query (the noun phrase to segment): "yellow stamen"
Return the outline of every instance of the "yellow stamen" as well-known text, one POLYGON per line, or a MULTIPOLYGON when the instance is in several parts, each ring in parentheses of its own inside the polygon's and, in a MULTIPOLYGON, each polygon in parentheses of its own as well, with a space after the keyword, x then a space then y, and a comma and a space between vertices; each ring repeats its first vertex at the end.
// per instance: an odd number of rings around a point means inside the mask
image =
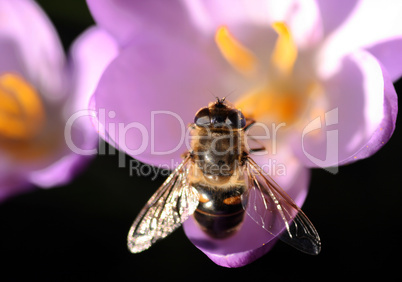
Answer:
POLYGON ((271 58, 272 62, 282 73, 287 75, 291 74, 295 62, 297 57, 297 47, 290 32, 285 23, 281 22, 275 22, 272 26, 275 31, 277 32, 278 36, 274 50, 271 58))
POLYGON ((217 31, 215 35, 215 39, 216 43, 222 54, 229 63, 235 68, 239 71, 245 74, 249 74, 253 73, 256 69, 257 65, 257 61, 255 57, 251 51, 250 51, 238 41, 237 41, 225 26, 221 26, 217 31))
POLYGON ((33 87, 20 76, 8 73, 0 76, 0 137, 4 137, 10 139, 28 139, 33 137, 43 125, 45 116, 43 106, 38 94, 33 87))
POLYGON ((38 93, 25 79, 18 75, 10 73, 0 75, 0 149, 1 153, 20 161, 25 162, 37 162, 46 161, 46 158, 51 156, 61 142, 60 137, 63 135, 57 133, 58 128, 49 131, 44 106, 38 93))

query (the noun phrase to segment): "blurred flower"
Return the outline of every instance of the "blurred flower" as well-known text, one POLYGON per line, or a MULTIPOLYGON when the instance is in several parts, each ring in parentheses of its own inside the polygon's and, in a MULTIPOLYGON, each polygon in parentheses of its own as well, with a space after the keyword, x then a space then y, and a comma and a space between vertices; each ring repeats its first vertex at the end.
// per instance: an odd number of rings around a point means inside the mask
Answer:
MULTIPOLYGON (((93 51, 97 38, 104 33, 94 28, 84 33, 74 44, 71 55, 72 59, 68 65, 62 47, 54 27, 35 1, 23 0, 0 0, 0 201, 14 194, 29 189, 34 185, 45 187, 65 184, 88 162, 89 156, 78 155, 70 150, 66 143, 64 133, 66 122, 75 112, 88 108, 89 97, 93 90, 105 65, 112 57, 111 53, 104 55, 99 50, 93 51)), ((77 119, 71 126, 71 132, 66 132, 66 136, 78 148, 85 150, 94 149, 97 145, 97 133, 92 129, 90 120, 88 116, 77 119)))
MULTIPOLYGON (((128 1, 88 0, 89 7, 98 25, 113 35, 121 49, 117 57, 106 69, 94 94, 96 110, 104 109, 108 114, 101 121, 107 140, 141 161, 154 165, 168 164, 172 166, 180 162, 180 156, 186 149, 186 144, 182 142, 183 122, 178 121, 178 116, 186 123, 191 122, 196 111, 212 100, 210 92, 222 97, 232 92, 229 99, 247 115, 266 125, 276 125, 265 145, 270 155, 254 157, 261 166, 271 162, 271 174, 298 205, 302 205, 307 194, 309 179, 309 167, 334 167, 371 156, 386 143, 394 131, 397 112, 397 98, 392 82, 399 78, 402 72, 400 47, 402 43, 401 3, 397 1, 243 1, 170 1, 168 5, 162 1, 128 1), (287 172, 282 174, 273 167, 272 163, 282 167, 287 172), (111 126, 118 123, 129 127, 111 126)), ((247 217, 239 233, 228 239, 215 241, 201 232, 192 218, 183 223, 185 231, 190 240, 216 263, 223 266, 238 267, 257 259, 272 247, 273 241, 261 247, 254 245, 263 230, 247 217)))

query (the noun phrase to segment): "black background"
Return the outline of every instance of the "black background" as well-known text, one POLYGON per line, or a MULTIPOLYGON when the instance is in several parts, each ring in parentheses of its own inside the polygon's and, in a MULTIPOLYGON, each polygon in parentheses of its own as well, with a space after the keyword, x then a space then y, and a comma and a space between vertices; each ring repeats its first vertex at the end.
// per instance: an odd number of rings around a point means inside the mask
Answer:
MULTIPOLYGON (((12 198, 0 205, 0 262, 0 281, 17 281, 23 277, 29 281, 37 279, 44 281, 131 281, 139 280, 204 281, 210 279, 234 280, 257 279, 271 281, 320 281, 329 279, 380 276, 385 280, 399 273, 401 249, 400 237, 402 208, 401 171, 400 165, 402 132, 398 118, 396 132, 387 145, 373 157, 342 168, 336 176, 322 170, 312 170, 311 188, 303 208, 319 232, 323 245, 321 254, 317 256, 308 256, 280 242, 266 255, 253 263, 239 269, 229 269, 217 266, 189 242, 181 229, 143 253, 134 255, 127 250, 126 237, 133 220, 141 208, 162 182, 163 177, 153 181, 146 177, 131 177, 129 168, 118 168, 118 157, 111 155, 96 157, 87 170, 68 185, 48 190, 37 190, 12 198)), ((41 4, 56 26, 64 45, 67 49, 74 38, 93 22, 84 1, 77 0, 63 1, 41 0, 41 4)), ((396 84, 397 91, 402 93, 402 80, 396 84)))

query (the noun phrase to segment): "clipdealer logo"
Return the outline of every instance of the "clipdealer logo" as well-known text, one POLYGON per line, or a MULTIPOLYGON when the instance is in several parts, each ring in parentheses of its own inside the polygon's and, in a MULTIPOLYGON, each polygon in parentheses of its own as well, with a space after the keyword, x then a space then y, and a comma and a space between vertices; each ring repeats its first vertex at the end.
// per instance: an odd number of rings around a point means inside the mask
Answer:
MULTIPOLYGON (((107 112, 108 123, 106 123, 106 109, 99 109, 99 112, 92 110, 82 110, 75 113, 68 119, 65 128, 65 138, 67 146, 75 153, 81 155, 105 155, 106 151, 99 141, 98 148, 80 148, 73 140, 72 134, 74 126, 80 126, 80 123, 87 122, 89 118, 101 137, 111 145, 119 150, 119 167, 126 167, 127 165, 125 152, 134 157, 143 153, 149 149, 151 155, 168 155, 183 149, 183 144, 189 151, 191 148, 191 130, 177 113, 169 111, 152 111, 150 114, 150 129, 138 122, 122 123, 112 123, 117 113, 112 111, 107 112), (181 129, 177 144, 171 148, 163 150, 157 150, 156 143, 160 140, 156 140, 156 118, 167 118, 167 116, 177 121, 176 127, 181 129), (137 148, 132 148, 132 145, 126 144, 126 135, 132 130, 141 137, 137 148), (118 139, 118 144, 114 141, 118 139)), ((313 165, 320 167, 334 174, 338 173, 338 168, 336 165, 338 162, 338 130, 326 130, 328 126, 338 124, 338 107, 325 113, 325 118, 317 117, 306 125, 302 132, 301 139, 301 146, 303 154, 310 160, 313 165), (325 152, 325 158, 317 156, 315 152, 306 147, 306 142, 311 134, 316 134, 317 130, 320 130, 320 134, 325 131, 326 147, 322 148, 325 152)), ((270 127, 263 123, 257 123, 253 127, 261 128, 263 133, 259 136, 247 136, 263 144, 268 144, 270 151, 264 150, 252 153, 258 155, 267 155, 267 166, 264 170, 273 174, 278 168, 282 171, 276 174, 286 175, 286 165, 278 162, 271 156, 277 155, 277 143, 278 131, 286 127, 286 123, 277 124, 271 124, 270 127)), ((147 168, 147 169, 141 167, 139 162, 135 160, 130 160, 130 169, 136 172, 130 172, 130 175, 142 170, 145 174, 155 174, 159 172, 171 169, 175 167, 174 160, 170 163, 154 169, 147 168)), ((113 147, 108 153, 113 155, 117 153, 113 147)), ((246 149, 251 149, 246 140, 246 149)))

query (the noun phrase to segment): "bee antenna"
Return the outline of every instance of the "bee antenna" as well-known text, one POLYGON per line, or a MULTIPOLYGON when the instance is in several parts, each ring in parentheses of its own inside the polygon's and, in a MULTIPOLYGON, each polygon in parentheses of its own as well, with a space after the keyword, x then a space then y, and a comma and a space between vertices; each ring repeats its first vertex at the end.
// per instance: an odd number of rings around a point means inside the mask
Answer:
POLYGON ((228 93, 224 98, 225 99, 232 95, 235 91, 237 89, 234 89, 228 93))
POLYGON ((219 99, 209 88, 208 91, 215 99, 219 99))

